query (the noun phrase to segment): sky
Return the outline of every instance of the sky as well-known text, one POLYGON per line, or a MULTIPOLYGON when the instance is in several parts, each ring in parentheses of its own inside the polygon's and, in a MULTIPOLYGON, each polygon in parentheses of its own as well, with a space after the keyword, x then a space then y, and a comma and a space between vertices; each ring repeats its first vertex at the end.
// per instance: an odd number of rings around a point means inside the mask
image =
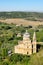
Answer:
POLYGON ((26 11, 39 12, 43 12, 43 0, 0 0, 0 11, 26 11))

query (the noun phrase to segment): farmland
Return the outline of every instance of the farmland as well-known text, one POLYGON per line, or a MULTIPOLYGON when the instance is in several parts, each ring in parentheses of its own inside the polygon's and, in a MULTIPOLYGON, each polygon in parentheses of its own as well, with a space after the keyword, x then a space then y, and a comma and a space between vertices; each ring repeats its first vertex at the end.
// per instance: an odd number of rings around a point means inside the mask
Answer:
POLYGON ((2 20, 4 19, 1 20, 0 18, 0 22, 4 22, 9 24, 13 23, 14 24, 21 25, 22 24, 24 26, 32 25, 33 26, 43 25, 43 22, 38 21, 36 22, 37 21, 32 21, 19 18, 15 18, 13 19, 8 19, 2 20))

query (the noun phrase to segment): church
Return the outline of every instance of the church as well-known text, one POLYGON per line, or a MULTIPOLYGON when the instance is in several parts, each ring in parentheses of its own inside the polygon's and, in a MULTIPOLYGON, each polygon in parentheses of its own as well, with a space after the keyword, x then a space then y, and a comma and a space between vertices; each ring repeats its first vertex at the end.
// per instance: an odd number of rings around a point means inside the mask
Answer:
POLYGON ((31 43, 30 35, 27 31, 27 29, 23 36, 23 40, 18 42, 18 46, 17 44, 14 48, 14 53, 23 54, 28 55, 32 55, 30 54, 36 53, 36 48, 37 50, 36 46, 37 44, 36 39, 36 35, 34 31, 33 37, 33 41, 31 43))

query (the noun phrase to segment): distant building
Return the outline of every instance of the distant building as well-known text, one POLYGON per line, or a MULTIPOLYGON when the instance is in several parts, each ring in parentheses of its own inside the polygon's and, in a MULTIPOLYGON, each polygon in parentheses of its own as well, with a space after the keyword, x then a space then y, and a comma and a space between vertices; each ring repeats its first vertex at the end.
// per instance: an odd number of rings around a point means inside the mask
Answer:
POLYGON ((17 25, 15 26, 17 27, 22 26, 19 24, 17 25))
POLYGON ((11 56, 12 53, 10 49, 8 52, 9 57, 10 56, 11 56))
POLYGON ((18 32, 17 37, 21 37, 21 33, 19 33, 18 32))
POLYGON ((19 44, 14 47, 14 50, 15 48, 14 53, 16 53, 22 54, 31 55, 32 53, 36 53, 36 43, 37 45, 36 39, 36 35, 34 31, 33 37, 33 41, 31 43, 30 36, 30 35, 27 31, 27 29, 25 33, 23 36, 23 41, 21 41, 18 43, 19 44))

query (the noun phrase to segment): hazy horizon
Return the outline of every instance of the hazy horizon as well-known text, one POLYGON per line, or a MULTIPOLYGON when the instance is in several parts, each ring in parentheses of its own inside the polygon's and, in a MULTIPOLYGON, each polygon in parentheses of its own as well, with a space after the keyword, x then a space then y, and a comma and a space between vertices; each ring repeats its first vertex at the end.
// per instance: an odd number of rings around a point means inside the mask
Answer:
POLYGON ((43 0, 0 0, 0 12, 10 12, 15 11, 28 12, 43 12, 43 0))

